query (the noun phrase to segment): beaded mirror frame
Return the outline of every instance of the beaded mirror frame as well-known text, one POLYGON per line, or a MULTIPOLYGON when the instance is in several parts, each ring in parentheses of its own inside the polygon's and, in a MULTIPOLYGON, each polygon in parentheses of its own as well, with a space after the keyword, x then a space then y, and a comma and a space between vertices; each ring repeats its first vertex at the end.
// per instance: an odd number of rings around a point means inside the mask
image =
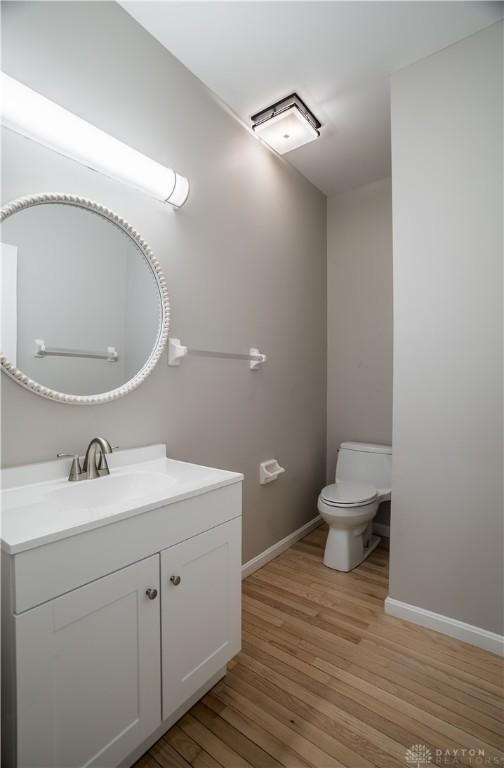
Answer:
POLYGON ((140 370, 129 380, 119 387, 106 392, 89 395, 78 395, 57 391, 34 381, 14 364, 0 351, 0 364, 2 369, 9 377, 28 390, 40 396, 57 402, 78 405, 95 405, 110 402, 126 395, 138 387, 153 370, 163 352, 168 337, 170 312, 170 306, 166 282, 161 268, 150 247, 137 231, 124 219, 103 205, 85 198, 69 194, 47 193, 19 198, 1 207, 0 222, 20 211, 34 206, 52 204, 62 204, 82 208, 105 218, 125 233, 136 245, 150 268, 159 293, 160 308, 157 337, 150 355, 140 370))

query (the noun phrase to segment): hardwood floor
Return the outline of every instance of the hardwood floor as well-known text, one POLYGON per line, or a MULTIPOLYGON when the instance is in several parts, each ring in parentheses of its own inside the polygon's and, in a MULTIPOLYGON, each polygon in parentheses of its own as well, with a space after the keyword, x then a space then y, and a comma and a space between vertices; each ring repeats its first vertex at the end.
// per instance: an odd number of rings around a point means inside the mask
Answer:
POLYGON ((413 745, 423 745, 431 751, 432 765, 504 766, 504 732, 503 661, 494 655, 442 635, 385 615, 382 607, 388 584, 388 551, 380 547, 355 571, 345 574, 329 570, 320 563, 327 533, 323 526, 243 582, 243 650, 230 665, 227 676, 156 743, 134 768, 251 768, 291 768, 389 768, 416 765, 406 761, 406 750, 413 745), (484 750, 476 758, 469 750, 484 750))

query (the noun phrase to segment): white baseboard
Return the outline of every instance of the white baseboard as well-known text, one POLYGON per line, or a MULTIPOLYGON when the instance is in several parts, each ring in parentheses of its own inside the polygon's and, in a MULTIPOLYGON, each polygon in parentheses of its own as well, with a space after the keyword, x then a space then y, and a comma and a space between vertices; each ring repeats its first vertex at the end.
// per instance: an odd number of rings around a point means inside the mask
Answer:
POLYGON ((385 524, 377 523, 373 523, 373 532, 380 536, 387 537, 385 538, 390 538, 390 526, 385 524))
POLYGON ((247 562, 242 565, 242 579, 247 577, 283 552, 293 544, 313 530, 321 525, 322 519, 319 514, 313 519, 281 540, 247 562))
POLYGON ((500 656, 504 656, 504 636, 483 629, 452 618, 447 616, 435 613, 428 610, 387 597, 385 601, 385 612, 389 615, 412 622, 484 649, 500 656))

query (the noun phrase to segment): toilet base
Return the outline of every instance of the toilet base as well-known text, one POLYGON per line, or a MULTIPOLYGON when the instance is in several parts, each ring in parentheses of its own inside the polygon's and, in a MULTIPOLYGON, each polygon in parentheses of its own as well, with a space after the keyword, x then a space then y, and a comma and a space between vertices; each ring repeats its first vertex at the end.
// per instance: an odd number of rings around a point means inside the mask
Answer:
POLYGON ((350 529, 343 529, 330 527, 324 554, 323 563, 326 567, 340 571, 347 572, 355 568, 371 554, 381 541, 380 537, 376 536, 371 533, 371 525, 369 525, 364 532, 356 533, 350 529))

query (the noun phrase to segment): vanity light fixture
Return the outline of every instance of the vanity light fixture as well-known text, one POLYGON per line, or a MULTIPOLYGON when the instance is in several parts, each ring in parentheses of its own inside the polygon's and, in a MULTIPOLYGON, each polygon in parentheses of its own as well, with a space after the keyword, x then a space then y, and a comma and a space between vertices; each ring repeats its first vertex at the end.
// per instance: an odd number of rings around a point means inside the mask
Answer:
POLYGON ((253 129, 260 139, 280 154, 284 154, 314 140, 320 136, 319 129, 322 125, 296 93, 293 93, 269 107, 252 116, 253 129))
POLYGON ((185 177, 166 167, 110 135, 9 76, 2 73, 2 123, 8 128, 84 165, 136 188, 176 207, 180 207, 186 202, 189 191, 189 182, 185 177))

